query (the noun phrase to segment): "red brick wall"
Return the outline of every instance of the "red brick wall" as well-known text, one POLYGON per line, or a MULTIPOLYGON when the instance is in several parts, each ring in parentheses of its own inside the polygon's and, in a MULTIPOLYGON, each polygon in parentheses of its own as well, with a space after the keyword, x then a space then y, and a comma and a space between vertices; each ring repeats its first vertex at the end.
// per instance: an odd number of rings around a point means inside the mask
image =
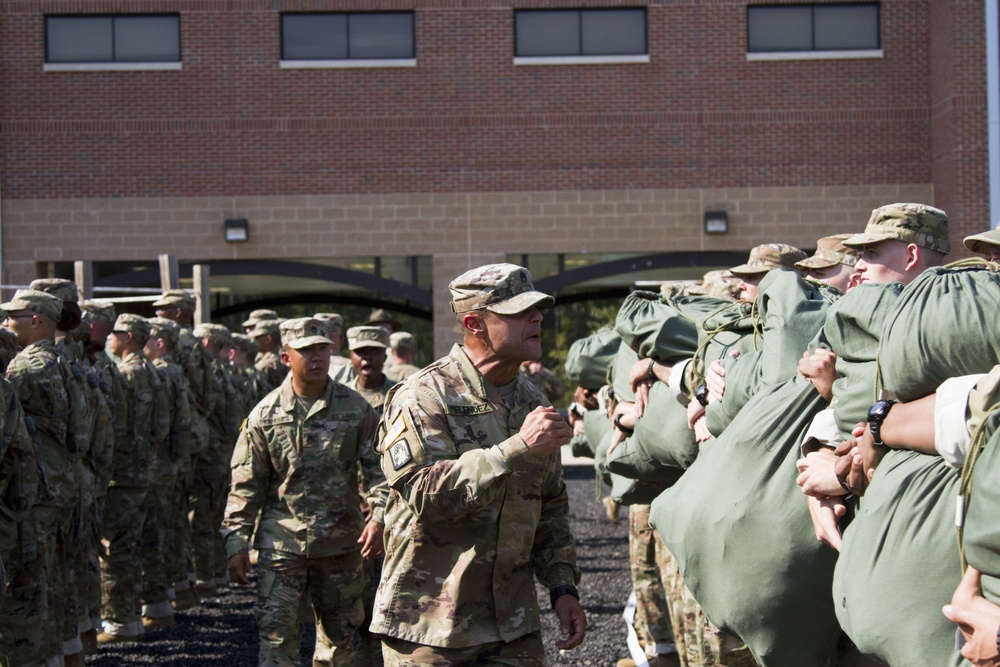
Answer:
POLYGON ((661 0, 648 6, 650 64, 541 67, 513 67, 513 7, 613 5, 617 2, 491 2, 487 0, 380 1, 146 0, 141 2, 5 0, 0 28, 3 198, 174 196, 304 193, 543 190, 923 183, 935 180, 942 205, 957 206, 966 215, 980 215, 977 200, 985 200, 985 112, 981 3, 964 0, 883 0, 883 59, 747 62, 744 0, 661 0), (184 70, 171 72, 44 72, 44 12, 125 11, 181 11, 184 70), (417 68, 409 69, 279 70, 279 10, 377 8, 416 9, 417 68))

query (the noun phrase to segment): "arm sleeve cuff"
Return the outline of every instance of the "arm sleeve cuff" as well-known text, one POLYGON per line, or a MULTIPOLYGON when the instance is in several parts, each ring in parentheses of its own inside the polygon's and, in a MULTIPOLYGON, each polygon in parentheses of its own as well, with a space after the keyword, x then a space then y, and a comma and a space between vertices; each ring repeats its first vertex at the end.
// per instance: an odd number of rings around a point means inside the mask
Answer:
POLYGON ((498 456, 508 467, 513 468, 517 466, 519 462, 531 456, 530 451, 524 440, 519 434, 518 433, 498 444, 493 448, 496 452, 498 456))
MULTIPOLYGON (((686 396, 687 390, 685 380, 687 372, 691 362, 691 358, 674 364, 671 370, 668 383, 672 394, 677 397, 686 396)), ((686 404, 687 401, 681 401, 686 404)))
POLYGON ((968 428, 967 420, 969 395, 983 375, 970 375, 948 379, 937 388, 934 412, 935 446, 942 458, 952 467, 959 468, 963 465, 968 447, 971 441, 971 435, 968 428))

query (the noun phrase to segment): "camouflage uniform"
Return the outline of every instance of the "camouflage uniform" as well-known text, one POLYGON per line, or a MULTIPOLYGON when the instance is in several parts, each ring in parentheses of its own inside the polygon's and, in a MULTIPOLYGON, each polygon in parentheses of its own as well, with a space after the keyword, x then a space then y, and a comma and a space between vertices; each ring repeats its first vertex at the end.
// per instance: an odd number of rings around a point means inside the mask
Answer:
MULTIPOLYGON (((419 367, 410 363, 398 362, 392 354, 388 354, 383 371, 389 378, 395 382, 399 382, 420 370, 419 367)), ((393 332, 390 336, 390 350, 394 351, 398 349, 410 350, 416 348, 416 342, 414 336, 408 332, 393 332)))
POLYGON ((662 541, 649 524, 650 505, 629 505, 629 539, 630 571, 636 598, 636 616, 633 624, 638 640, 649 656, 670 652, 669 645, 673 644, 673 631, 670 618, 670 609, 666 596, 666 590, 661 578, 660 561, 666 549, 662 541))
POLYGON ((539 609, 532 571, 548 589, 574 585, 579 580, 574 543, 568 525, 568 500, 558 453, 542 458, 532 457, 518 432, 528 412, 548 401, 528 382, 518 377, 508 403, 484 378, 459 345, 449 354, 393 388, 380 428, 381 464, 392 488, 386 512, 386 561, 374 611, 373 632, 408 642, 446 648, 462 648, 514 642, 540 631, 539 609))
MULTIPOLYGON (((377 423, 370 406, 356 392, 329 380, 322 395, 311 400, 296 396, 290 377, 253 409, 239 438, 232 460, 232 482, 223 529, 228 556, 248 552, 254 532, 253 546, 258 550, 258 595, 254 609, 260 635, 259 665, 299 665, 299 608, 304 594, 311 596, 317 623, 317 637, 313 665, 354 665, 353 635, 363 619, 362 596, 364 585, 358 539, 365 525, 360 508, 363 500, 371 504, 373 521, 382 521, 387 490, 372 443, 377 423), (367 485, 367 497, 363 499, 359 491, 359 466, 367 485)), ((318 321, 304 318, 284 323, 299 332, 299 339, 307 344, 326 333, 318 321)))
MULTIPOLYGON (((273 351, 257 353, 255 360, 255 368, 263 373, 272 390, 280 386, 288 372, 288 368, 282 363, 279 355, 273 351)), ((256 327, 249 335, 256 340, 263 335, 280 336, 278 320, 264 320, 257 322, 256 327)))
MULTIPOLYGON (((126 395, 128 433, 114 453, 112 476, 105 504, 103 535, 105 554, 102 571, 104 634, 98 637, 106 635, 121 638, 135 638, 144 632, 138 613, 140 607, 137 562, 141 531, 144 521, 143 504, 150 487, 151 466, 160 447, 169 432, 169 408, 159 374, 140 349, 125 354, 118 365, 126 395)), ((124 313, 116 320, 115 331, 130 332, 138 343, 144 344, 149 335, 150 325, 143 317, 124 313)))
POLYGON ((520 372, 524 379, 532 384, 551 401, 554 398, 558 398, 563 394, 565 387, 562 381, 553 373, 542 365, 537 372, 532 372, 527 364, 522 364, 520 372))

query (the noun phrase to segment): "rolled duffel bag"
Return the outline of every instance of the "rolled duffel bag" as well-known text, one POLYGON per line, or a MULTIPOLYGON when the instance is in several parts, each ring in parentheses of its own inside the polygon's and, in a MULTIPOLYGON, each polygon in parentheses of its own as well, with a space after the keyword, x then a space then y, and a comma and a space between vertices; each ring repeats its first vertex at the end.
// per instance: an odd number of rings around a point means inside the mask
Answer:
POLYGON ((708 317, 731 304, 723 300, 704 296, 662 298, 659 293, 636 291, 628 296, 619 310, 614 329, 627 344, 643 358, 654 358, 668 363, 692 357, 697 349, 699 341, 699 323, 708 317))
POLYGON ((683 476, 652 503, 651 523, 678 561, 684 580, 712 623, 746 643, 757 661, 765 667, 825 667, 834 654, 841 631, 837 623, 830 586, 836 553, 816 540, 804 497, 795 482, 800 443, 814 416, 828 403, 799 375, 792 380, 762 389, 751 399, 719 439, 708 442, 683 476))
MULTIPOLYGON (((962 574, 954 527, 955 501, 959 485, 959 473, 938 457, 897 448, 884 456, 862 500, 859 513, 846 530, 834 582, 837 614, 845 630, 861 651, 891 665, 958 665, 963 661, 954 646, 955 626, 941 615, 941 607, 949 602, 962 574), (906 617, 905 628, 892 620, 906 617)), ((929 268, 902 291, 881 335, 879 362, 885 390, 897 399, 909 401, 929 395, 948 377, 988 372, 1000 357, 1000 341, 991 322, 1000 308, 1000 274, 980 268, 929 268)))
POLYGON ((634 433, 625 439, 608 455, 605 467, 609 472, 637 480, 673 484, 692 463, 698 452, 698 444, 695 440, 693 431, 687 427, 686 407, 679 402, 665 383, 657 382, 650 389, 648 405, 642 417, 637 420, 634 433))
POLYGON ((607 383, 608 372, 620 345, 620 337, 611 327, 605 327, 587 337, 579 339, 570 346, 564 366, 569 381, 575 384, 592 390, 596 390, 607 383))
MULTIPOLYGON (((997 407, 996 377, 992 377, 994 392, 991 397, 993 404, 981 431, 973 440, 972 447, 986 443, 978 458, 970 451, 962 475, 967 484, 972 479, 963 532, 963 548, 968 564, 982 573, 981 584, 984 597, 996 604, 1000 604, 1000 523, 996 520, 1000 509, 1000 486, 996 481, 1000 476, 1000 411, 997 407)), ((1000 371, 999 365, 993 370, 994 376, 1000 371)))
POLYGON ((639 359, 638 355, 628 345, 621 341, 611 368, 611 382, 614 392, 615 400, 630 402, 635 402, 635 395, 631 388, 629 381, 629 373, 631 368, 639 359))

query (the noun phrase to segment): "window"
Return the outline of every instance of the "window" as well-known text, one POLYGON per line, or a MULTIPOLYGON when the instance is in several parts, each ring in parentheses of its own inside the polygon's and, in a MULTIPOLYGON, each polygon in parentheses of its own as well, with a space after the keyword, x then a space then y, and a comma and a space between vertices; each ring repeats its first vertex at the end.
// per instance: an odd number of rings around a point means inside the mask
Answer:
POLYGON ((867 4, 752 6, 748 7, 748 52, 753 53, 836 52, 850 51, 871 53, 880 50, 880 38, 879 5, 874 3, 867 4))
POLYGON ((520 10, 515 12, 515 53, 517 58, 574 58, 630 56, 647 56, 642 60, 648 62, 646 12, 643 8, 621 9, 543 10, 520 10))
POLYGON ((111 63, 125 65, 139 63, 179 63, 181 59, 180 42, 180 20, 178 15, 129 15, 113 16, 90 15, 86 16, 46 16, 46 64, 80 64, 111 63))
POLYGON ((414 33, 414 14, 410 12, 382 12, 378 13, 331 13, 283 14, 281 18, 282 48, 282 63, 341 61, 384 61, 375 65, 383 64, 387 61, 409 61, 415 58, 414 33))

